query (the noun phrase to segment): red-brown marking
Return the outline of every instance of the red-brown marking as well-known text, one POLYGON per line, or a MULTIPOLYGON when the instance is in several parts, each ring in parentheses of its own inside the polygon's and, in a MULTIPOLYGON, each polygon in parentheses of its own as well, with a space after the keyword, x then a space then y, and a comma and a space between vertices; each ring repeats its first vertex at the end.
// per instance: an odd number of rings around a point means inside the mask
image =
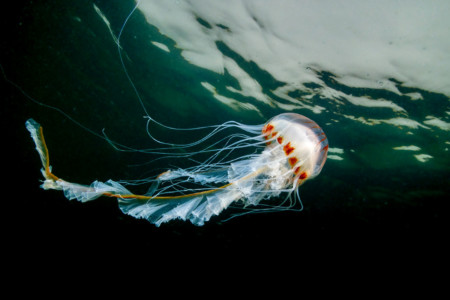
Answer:
POLYGON ((269 124, 267 124, 263 127, 262 132, 264 134, 269 135, 270 133, 273 129, 274 128, 273 125, 269 124))
POLYGON ((299 160, 295 157, 290 157, 288 160, 291 167, 295 166, 295 165, 298 161, 299 160))
POLYGON ((328 145, 327 145, 320 150, 322 151, 327 151, 328 149, 328 145))
POLYGON ((296 167, 294 171, 294 174, 297 175, 298 175, 298 174, 300 171, 301 167, 299 166, 300 167, 296 167))
MULTIPOLYGON (((267 140, 269 139, 269 136, 274 127, 270 124, 267 124, 263 127, 262 132, 264 136, 264 139, 267 140)), ((273 142, 269 141, 265 143, 267 144, 266 145, 268 146, 273 142)))
POLYGON ((288 142, 283 148, 284 151, 287 156, 291 154, 295 149, 295 148, 290 145, 290 142, 288 142))
POLYGON ((278 143, 281 144, 282 144, 283 140, 283 137, 279 136, 277 139, 278 143))
POLYGON ((307 178, 307 176, 306 172, 302 172, 299 177, 299 179, 303 179, 302 180, 307 178))

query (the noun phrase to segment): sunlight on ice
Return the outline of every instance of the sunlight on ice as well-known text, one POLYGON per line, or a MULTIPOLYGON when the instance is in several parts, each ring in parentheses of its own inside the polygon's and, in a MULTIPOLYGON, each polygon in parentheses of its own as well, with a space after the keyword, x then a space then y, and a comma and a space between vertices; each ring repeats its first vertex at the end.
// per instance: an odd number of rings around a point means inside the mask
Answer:
POLYGON ((407 97, 411 97, 409 98, 414 101, 418 100, 422 100, 424 99, 422 95, 420 93, 416 92, 412 93, 406 93, 403 95, 409 96, 407 97))
POLYGON ((399 127, 405 127, 413 129, 423 128, 426 129, 430 129, 430 128, 414 120, 413 120, 406 118, 400 117, 388 119, 370 119, 372 118, 367 119, 363 117, 357 117, 350 115, 345 115, 343 114, 342 116, 348 119, 354 120, 369 126, 378 125, 384 123, 391 125, 393 125, 399 127))
POLYGON ((430 155, 426 154, 418 154, 413 156, 419 161, 424 163, 428 161, 432 158, 434 158, 430 155))
POLYGON ((397 150, 413 151, 417 151, 421 150, 421 148, 417 146, 413 145, 409 145, 411 146, 401 146, 395 147, 392 149, 397 150))
POLYGON ((344 152, 344 150, 340 148, 332 147, 330 148, 329 148, 328 152, 330 153, 334 153, 343 154, 344 152))
POLYGON ((170 53, 170 50, 167 45, 154 41, 150 42, 157 47, 161 49, 166 52, 170 53))
POLYGON ((328 159, 337 160, 343 160, 343 158, 337 155, 332 154, 327 156, 328 159))
POLYGON ((231 75, 238 80, 241 90, 237 90, 232 87, 226 87, 231 91, 245 96, 252 97, 264 103, 269 104, 272 102, 272 99, 263 93, 261 85, 253 78, 247 73, 233 60, 229 58, 225 57, 223 59, 225 68, 228 72, 231 75))
MULTIPOLYGON (((450 95, 450 86, 447 81, 450 71, 448 28, 450 24, 450 4, 445 0, 428 2, 425 6, 423 1, 396 2, 385 0, 375 2, 350 0, 344 2, 328 1, 308 1, 286 0, 281 3, 275 1, 253 0, 207 1, 142 1, 139 8, 144 14, 148 22, 156 26, 162 33, 175 41, 185 59, 194 65, 223 74, 226 64, 223 53, 217 48, 217 41, 222 42, 246 60, 255 62, 260 68, 270 73, 275 79, 288 85, 295 83, 301 90, 301 84, 311 82, 324 86, 322 82, 311 69, 326 70, 336 75, 336 80, 351 87, 380 88, 400 94, 390 77, 399 80, 404 85, 450 95), (209 26, 200 24, 198 17, 209 26)), ((259 89, 249 89, 257 99, 259 89)), ((419 95, 412 95, 411 100, 420 99, 419 95)), ((365 98, 358 103, 370 104, 365 98)))
POLYGON ((423 123, 427 124, 428 125, 437 127, 445 131, 450 131, 450 123, 448 123, 438 118, 431 116, 427 116, 425 121, 423 123))
POLYGON ((386 120, 378 120, 379 122, 383 122, 389 124, 397 126, 406 127, 414 129, 418 129, 419 127, 427 129, 429 129, 429 127, 423 125, 416 121, 407 118, 397 117, 399 118, 394 118, 386 120))
POLYGON ((217 100, 235 110, 252 110, 256 111, 260 116, 261 114, 257 107, 250 103, 242 102, 236 100, 219 94, 218 93, 215 87, 211 84, 207 82, 201 82, 201 85, 206 89, 212 93, 213 95, 217 100))
POLYGON ((341 161, 343 158, 337 154, 343 154, 344 152, 344 150, 343 149, 334 147, 335 148, 330 148, 329 147, 328 152, 333 154, 328 154, 328 159, 337 160, 341 161))
POLYGON ((385 108, 389 108, 396 112, 405 112, 405 110, 401 107, 391 101, 382 98, 378 99, 371 99, 367 97, 363 96, 357 97, 352 95, 348 95, 340 91, 327 87, 322 89, 322 95, 328 98, 340 100, 338 99, 344 99, 352 104, 357 106, 370 107, 385 108))

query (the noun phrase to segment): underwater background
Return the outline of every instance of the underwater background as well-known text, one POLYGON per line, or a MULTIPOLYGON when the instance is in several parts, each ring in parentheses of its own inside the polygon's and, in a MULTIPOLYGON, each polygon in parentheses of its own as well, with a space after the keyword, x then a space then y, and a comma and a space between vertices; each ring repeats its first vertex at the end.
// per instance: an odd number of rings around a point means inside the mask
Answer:
MULTIPOLYGON (((449 1, 411 1, 407 4, 371 1, 316 1, 143 1, 131 16, 136 1, 54 1, 17 1, 2 19, 1 64, 3 69, 1 118, 4 123, 3 143, 12 174, 7 180, 9 213, 8 231, 23 248, 47 248, 53 251, 94 247, 140 249, 161 254, 174 249, 244 250, 249 248, 301 256, 305 248, 324 247, 333 251, 350 244, 356 252, 361 242, 388 251, 395 245, 415 248, 419 244, 439 253, 448 235, 447 211, 450 188, 449 152, 450 142, 450 76, 449 1), (121 213, 113 199, 104 198, 85 204, 67 200, 62 193, 40 189, 40 161, 23 123, 32 117, 43 126, 54 174, 72 182, 89 184, 95 180, 143 179, 170 168, 192 166, 192 161, 157 159, 145 153, 117 151, 102 136, 135 149, 154 148, 158 146, 147 136, 144 107, 153 118, 169 126, 183 128, 219 124, 231 120, 247 124, 261 124, 282 112, 296 112, 313 119, 327 133, 330 149, 321 175, 299 187, 304 208, 302 212, 250 214, 224 221, 230 214, 226 212, 201 227, 175 221, 158 228, 144 220, 138 220, 121 213), (117 42, 120 37, 121 63, 117 42)), ((155 127, 151 131, 158 139, 174 143, 189 142, 200 138, 200 133, 170 131, 155 127)))

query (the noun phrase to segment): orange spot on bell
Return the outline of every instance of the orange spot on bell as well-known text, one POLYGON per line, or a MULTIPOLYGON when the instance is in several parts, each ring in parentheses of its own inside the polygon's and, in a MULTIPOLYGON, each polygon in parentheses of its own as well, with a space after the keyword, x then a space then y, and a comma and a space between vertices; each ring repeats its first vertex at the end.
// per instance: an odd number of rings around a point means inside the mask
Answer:
POLYGON ((263 134, 267 135, 271 134, 270 133, 273 129, 274 128, 273 125, 269 124, 267 124, 263 127, 262 132, 263 134))
POLYGON ((290 142, 288 142, 283 148, 284 151, 286 155, 289 155, 296 149, 290 145, 290 142))
MULTIPOLYGON (((264 139, 267 140, 269 139, 270 134, 274 127, 270 124, 267 124, 263 127, 262 132, 263 136, 264 134, 264 139)), ((267 142, 266 143, 267 146, 271 144, 271 141, 267 142)))
POLYGON ((302 172, 299 177, 299 179, 303 179, 302 180, 307 178, 307 176, 306 172, 302 172))
POLYGON ((295 166, 295 165, 298 161, 299 160, 295 157, 290 157, 288 160, 291 167, 295 166))
POLYGON ((277 138, 277 142, 280 144, 282 144, 283 140, 283 139, 281 136, 277 138))

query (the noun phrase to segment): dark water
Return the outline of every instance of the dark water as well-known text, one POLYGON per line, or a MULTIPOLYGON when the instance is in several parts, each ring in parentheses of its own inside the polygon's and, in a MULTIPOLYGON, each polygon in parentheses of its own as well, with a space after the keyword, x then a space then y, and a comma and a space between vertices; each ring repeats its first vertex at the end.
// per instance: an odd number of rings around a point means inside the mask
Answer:
MULTIPOLYGON (((183 161, 145 163, 154 158, 144 154, 115 151, 106 141, 91 132, 102 135, 102 129, 113 140, 134 148, 156 147, 145 133, 145 113, 123 69, 116 45, 105 23, 94 10, 92 1, 72 1, 70 5, 63 1, 16 2, 3 20, 3 33, 1 63, 8 79, 21 88, 2 80, 3 147, 8 151, 7 161, 13 161, 13 166, 7 170, 19 172, 8 178, 8 201, 12 208, 6 214, 14 216, 8 222, 9 230, 22 247, 41 247, 62 250, 87 247, 117 249, 143 249, 161 253, 176 249, 242 250, 247 249, 302 255, 306 248, 329 248, 332 252, 352 245, 357 252, 375 248, 382 252, 395 246, 415 247, 421 245, 440 252, 447 234, 447 202, 450 189, 449 178, 448 131, 431 126, 415 128, 387 123, 367 124, 353 120, 362 117, 365 121, 406 117, 419 122, 429 115, 437 116, 448 123, 449 98, 442 94, 403 86, 398 82, 397 87, 402 93, 419 92, 424 100, 414 101, 384 89, 354 88, 338 83, 326 69, 317 73, 325 85, 348 95, 388 99, 405 110, 400 112, 383 108, 342 105, 318 96, 309 97, 308 104, 322 106, 327 110, 318 115, 306 110, 293 110, 315 120, 326 132, 331 148, 337 149, 328 160, 320 176, 301 187, 301 195, 305 208, 303 212, 292 212, 248 215, 225 222, 213 219, 203 227, 195 227, 188 223, 172 222, 157 228, 143 220, 137 220, 122 214, 113 199, 101 199, 85 204, 67 201, 60 192, 40 190, 38 182, 41 178, 39 160, 23 123, 30 117, 36 119, 44 128, 55 174, 69 181, 87 184, 95 180, 140 178, 156 174, 165 168, 191 163, 183 161), (411 145, 420 147, 419 151, 397 150, 393 148, 411 145), (424 163, 413 155, 426 154, 424 163), (76 124, 73 120, 92 131, 88 131, 76 124)), ((135 12, 121 38, 125 65, 149 113, 160 122, 182 128, 223 123, 231 119, 248 124, 259 124, 284 111, 280 106, 266 105, 252 98, 231 92, 227 86, 239 89, 239 82, 228 73, 220 74, 195 66, 184 59, 172 40, 147 23, 140 12, 135 12), (259 110, 235 110, 219 102, 200 83, 213 82, 219 93, 243 103, 253 104, 259 110), (171 52, 167 53, 149 43, 149 39, 171 46, 171 52)), ((217 46, 224 55, 232 59, 261 85, 264 93, 281 104, 283 100, 270 91, 283 84, 253 62, 247 61, 224 43, 218 41, 217 46)), ((125 19, 134 5, 133 1, 93 1, 110 22, 111 30, 117 35, 125 19)), ((190 134, 169 132, 154 127, 156 137, 170 141, 187 142, 198 137, 190 134)), ((290 94, 300 100, 306 93, 299 90, 290 94)))

